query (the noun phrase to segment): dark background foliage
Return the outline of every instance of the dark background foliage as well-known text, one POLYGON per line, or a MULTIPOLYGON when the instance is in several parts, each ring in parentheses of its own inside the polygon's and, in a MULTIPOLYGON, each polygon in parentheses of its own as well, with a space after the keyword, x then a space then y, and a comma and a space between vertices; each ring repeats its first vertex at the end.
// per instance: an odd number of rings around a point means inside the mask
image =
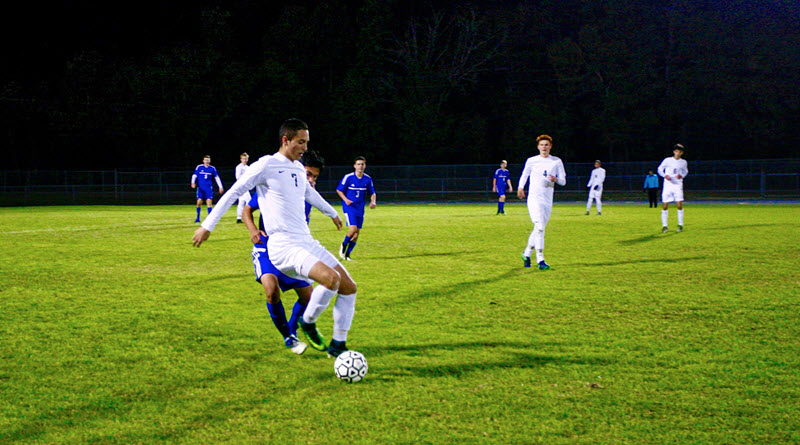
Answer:
POLYGON ((437 2, 360 0, 296 1, 284 4, 242 0, 193 2, 190 7, 176 3, 30 4, 4 18, 6 49, 0 69, 0 106, 4 169, 186 168, 195 166, 207 152, 216 165, 233 165, 244 150, 253 158, 276 151, 278 126, 288 117, 304 118, 311 127, 312 147, 322 152, 330 164, 349 165, 355 155, 366 155, 371 165, 496 163, 501 158, 519 161, 535 153, 535 136, 545 132, 555 137, 555 153, 568 162, 653 160, 668 156, 673 142, 686 144, 688 159, 794 158, 800 137, 800 2, 773 0, 650 0, 630 1, 572 0, 437 2))

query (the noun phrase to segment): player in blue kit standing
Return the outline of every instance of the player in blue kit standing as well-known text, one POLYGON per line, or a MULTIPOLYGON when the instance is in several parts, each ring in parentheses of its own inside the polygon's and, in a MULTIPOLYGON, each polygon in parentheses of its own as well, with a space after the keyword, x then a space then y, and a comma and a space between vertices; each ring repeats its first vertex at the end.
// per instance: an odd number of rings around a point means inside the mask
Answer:
POLYGON ((220 194, 224 193, 223 185, 216 168, 210 165, 210 155, 205 155, 203 159, 203 163, 197 166, 193 173, 191 180, 191 187, 197 190, 196 195, 197 199, 196 204, 196 223, 200 223, 200 217, 202 202, 206 201, 207 211, 210 214, 213 208, 213 199, 214 195, 213 186, 213 181, 216 180, 220 194))
POLYGON ((498 206, 497 215, 505 215, 504 206, 506 199, 506 192, 512 192, 513 188, 510 178, 510 173, 507 169, 507 160, 501 160, 500 168, 495 171, 493 181, 493 192, 496 192, 498 196, 498 206))
POLYGON ((366 200, 367 195, 370 199, 369 208, 373 210, 376 206, 376 195, 372 179, 369 175, 365 174, 366 160, 362 155, 355 159, 354 167, 355 171, 344 176, 337 187, 337 193, 342 199, 345 222, 348 227, 348 231, 340 247, 339 255, 342 259, 351 260, 350 256, 356 244, 360 231, 363 226, 366 200))

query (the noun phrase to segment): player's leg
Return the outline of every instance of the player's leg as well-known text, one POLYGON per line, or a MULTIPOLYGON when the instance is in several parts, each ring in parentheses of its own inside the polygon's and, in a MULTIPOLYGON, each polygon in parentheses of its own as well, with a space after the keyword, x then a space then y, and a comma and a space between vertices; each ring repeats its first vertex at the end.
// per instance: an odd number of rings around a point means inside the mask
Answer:
POLYGON ((594 197, 593 191, 591 189, 587 200, 586 209, 585 215, 589 215, 594 197))
POLYGON ((535 243, 536 261, 540 270, 546 270, 551 268, 545 261, 543 253, 545 243, 545 229, 550 217, 552 209, 552 204, 548 205, 546 204, 542 204, 539 213, 539 220, 534 223, 535 243))
POLYGON ((201 208, 202 204, 203 201, 199 195, 200 191, 198 189, 198 193, 197 191, 198 196, 196 200, 196 218, 195 223, 199 223, 200 221, 201 208))
POLYGON ((527 204, 530 218, 535 227, 530 234, 522 254, 523 263, 524 267, 531 267, 531 263, 530 256, 535 247, 536 231, 536 223, 539 219, 539 209, 537 204, 529 197, 527 204))
POLYGON ((677 210, 678 228, 677 232, 683 232, 684 218, 683 203, 684 197, 682 188, 675 191, 675 198, 677 210))
POLYGON ((350 243, 353 236, 357 237, 357 229, 353 215, 345 209, 344 212, 345 219, 344 224, 348 229, 343 241, 339 249, 339 256, 342 260, 346 258, 346 253, 350 243))
POLYGON ((504 205, 506 200, 506 196, 505 193, 500 194, 500 192, 498 189, 498 207, 497 214, 500 215, 504 215, 504 205))
POLYGON ((597 191, 595 199, 596 201, 596 206, 598 214, 599 215, 603 214, 602 213, 602 191, 597 191))
POLYGON ((312 291, 312 285, 306 286, 294 289, 298 298, 293 306, 292 313, 289 319, 289 328, 291 333, 297 335, 298 320, 306 310, 312 291))
MULTIPOLYGON (((343 259, 350 260, 350 256, 357 243, 357 240, 360 234, 360 231, 363 226, 364 217, 362 216, 349 215, 348 219, 351 224, 348 229, 348 233, 343 244, 343 252, 344 254, 343 259)), ((340 251, 340 257, 342 257, 342 251, 340 251)))
MULTIPOLYGON (((266 295, 266 305, 272 321, 284 340, 284 345, 296 354, 302 354, 308 346, 296 337, 296 330, 292 332, 291 326, 286 317, 286 313, 280 298, 281 287, 284 285, 279 277, 288 280, 290 279, 277 270, 271 262, 265 248, 263 247, 254 246, 252 253, 254 268, 256 279, 261 283, 266 295)), ((302 282, 298 280, 293 281, 308 286, 308 283, 302 282)))
POLYGON ((334 322, 332 339, 327 350, 329 356, 335 357, 348 349, 346 344, 348 333, 351 327, 355 311, 355 306, 357 294, 357 286, 348 272, 341 264, 335 267, 341 278, 339 289, 339 294, 334 304, 333 311, 333 318, 334 322))
POLYGON ((207 213, 210 214, 213 209, 213 198, 208 198, 207 200, 206 198, 207 213))
POLYGON ((668 230, 668 211, 669 203, 673 200, 671 192, 666 184, 662 193, 662 199, 663 205, 661 214, 662 226, 662 233, 666 233, 668 230))

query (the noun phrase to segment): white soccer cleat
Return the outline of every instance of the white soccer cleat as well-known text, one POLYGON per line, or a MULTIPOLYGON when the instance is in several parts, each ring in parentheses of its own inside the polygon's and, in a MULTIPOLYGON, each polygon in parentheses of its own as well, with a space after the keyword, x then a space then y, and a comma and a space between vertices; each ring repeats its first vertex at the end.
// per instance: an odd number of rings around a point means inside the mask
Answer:
POLYGON ((294 353, 299 355, 304 353, 307 348, 307 344, 301 341, 296 337, 296 336, 292 335, 285 338, 285 346, 291 350, 294 353))

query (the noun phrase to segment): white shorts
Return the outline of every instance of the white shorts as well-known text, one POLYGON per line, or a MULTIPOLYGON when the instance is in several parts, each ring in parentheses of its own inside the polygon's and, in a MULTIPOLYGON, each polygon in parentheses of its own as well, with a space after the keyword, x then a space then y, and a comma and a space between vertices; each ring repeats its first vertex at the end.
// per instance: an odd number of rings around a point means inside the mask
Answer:
POLYGON ((666 203, 671 202, 683 202, 684 198, 682 185, 675 185, 665 180, 665 182, 662 193, 662 202, 666 203))
POLYGON ((279 233, 269 235, 268 242, 268 251, 270 260, 276 269, 290 277, 312 281, 309 276, 311 269, 317 262, 321 261, 329 267, 334 268, 342 264, 316 240, 310 235, 279 233))
POLYGON ((603 190, 602 188, 598 190, 590 189, 589 196, 589 200, 595 199, 600 200, 601 200, 603 190))
POLYGON ((251 196, 249 192, 249 190, 239 197, 238 202, 244 202, 244 204, 248 204, 251 199, 251 196))
POLYGON ((527 204, 528 209, 531 220, 535 225, 539 224, 542 228, 546 226, 550 218, 552 210, 552 204, 544 204, 537 200, 529 200, 527 204))

